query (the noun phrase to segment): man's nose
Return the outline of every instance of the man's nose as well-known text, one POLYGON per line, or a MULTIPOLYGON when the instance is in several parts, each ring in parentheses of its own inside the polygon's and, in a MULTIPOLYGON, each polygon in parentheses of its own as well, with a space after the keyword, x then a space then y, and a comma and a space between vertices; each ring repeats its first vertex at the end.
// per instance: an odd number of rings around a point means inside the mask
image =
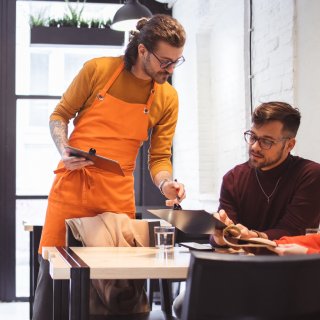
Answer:
POLYGON ((173 74, 175 66, 176 65, 173 64, 169 65, 166 69, 167 72, 171 74, 173 74))
POLYGON ((260 145, 259 140, 257 140, 251 145, 251 149, 257 150, 261 150, 262 149, 260 145))

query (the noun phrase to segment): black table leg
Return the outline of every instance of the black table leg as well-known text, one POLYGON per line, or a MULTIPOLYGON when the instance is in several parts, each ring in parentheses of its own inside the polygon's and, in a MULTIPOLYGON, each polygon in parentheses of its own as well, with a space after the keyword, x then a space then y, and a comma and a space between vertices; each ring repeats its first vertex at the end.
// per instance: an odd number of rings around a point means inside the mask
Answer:
POLYGON ((62 299, 61 301, 62 295, 62 280, 53 280, 53 320, 66 320, 62 318, 62 299))
POLYGON ((29 249, 30 253, 29 260, 29 309, 29 316, 31 320, 32 319, 33 313, 34 291, 34 289, 33 285, 34 281, 33 277, 34 263, 35 265, 34 256, 33 236, 33 231, 30 231, 29 238, 29 249))
POLYGON ((33 226, 33 230, 30 233, 29 239, 30 241, 29 247, 30 253, 29 259, 30 259, 29 263, 30 271, 30 294, 29 301, 30 309, 29 311, 30 319, 32 319, 33 313, 33 309, 34 297, 36 288, 39 269, 38 256, 38 251, 41 235, 42 230, 42 226, 33 226))
POLYGON ((76 268, 71 269, 70 289, 69 312, 69 320, 89 320, 89 288, 90 284, 89 277, 89 269, 85 268, 86 269, 76 268))
MULTIPOLYGON (((69 313, 68 320, 89 320, 89 306, 90 284, 90 269, 73 251, 68 248, 64 247, 56 247, 62 256, 65 261, 69 264, 70 268, 69 296, 69 313)), ((56 318, 53 320, 57 320, 56 318)))
POLYGON ((166 315, 171 316, 172 314, 172 298, 171 300, 172 294, 171 285, 170 280, 166 279, 160 279, 159 282, 160 288, 161 304, 161 308, 163 312, 165 312, 166 315))
POLYGON ((90 289, 90 269, 88 268, 82 268, 81 271, 81 295, 80 300, 81 298, 81 305, 80 303, 81 309, 81 320, 89 320, 89 313, 90 313, 89 309, 90 289))

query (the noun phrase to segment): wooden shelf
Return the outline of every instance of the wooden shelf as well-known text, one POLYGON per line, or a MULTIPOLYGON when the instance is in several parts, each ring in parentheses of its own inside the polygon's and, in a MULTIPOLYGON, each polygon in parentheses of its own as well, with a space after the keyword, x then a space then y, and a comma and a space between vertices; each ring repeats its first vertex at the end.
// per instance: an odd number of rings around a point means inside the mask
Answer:
POLYGON ((94 28, 87 28, 65 27, 31 27, 31 44, 45 44, 52 45, 56 44, 71 45, 103 45, 122 46, 124 43, 124 32, 115 31, 108 28, 104 29, 94 28))

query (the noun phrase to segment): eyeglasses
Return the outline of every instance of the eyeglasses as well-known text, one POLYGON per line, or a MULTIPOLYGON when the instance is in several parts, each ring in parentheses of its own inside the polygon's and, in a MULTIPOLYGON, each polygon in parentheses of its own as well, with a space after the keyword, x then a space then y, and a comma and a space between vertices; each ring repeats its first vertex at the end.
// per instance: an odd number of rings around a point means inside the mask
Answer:
POLYGON ((254 133, 249 130, 245 132, 244 133, 244 138, 246 142, 250 145, 252 145, 258 141, 259 145, 262 149, 269 150, 273 145, 278 143, 279 142, 290 139, 290 137, 284 137, 278 140, 272 140, 265 138, 257 137, 254 133))
POLYGON ((166 69, 172 66, 175 68, 185 62, 185 58, 182 56, 175 61, 165 60, 165 61, 160 59, 154 52, 150 51, 149 52, 159 61, 160 65, 161 70, 162 69, 166 69))

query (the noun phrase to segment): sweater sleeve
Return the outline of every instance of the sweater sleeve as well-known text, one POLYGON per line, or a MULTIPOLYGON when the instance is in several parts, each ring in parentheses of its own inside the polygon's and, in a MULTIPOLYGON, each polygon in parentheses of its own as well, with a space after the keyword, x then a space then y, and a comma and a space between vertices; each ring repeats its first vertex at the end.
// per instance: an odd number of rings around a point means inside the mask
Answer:
POLYGON ((234 183, 234 175, 232 170, 227 173, 224 175, 222 183, 220 193, 219 206, 218 210, 222 209, 225 210, 228 216, 235 224, 238 223, 237 218, 237 213, 238 211, 236 203, 236 197, 234 187, 233 189, 234 183))
POLYGON ((270 239, 278 239, 282 236, 289 235, 300 235, 305 233, 306 228, 315 227, 319 225, 320 207, 319 187, 320 185, 320 169, 319 164, 310 162, 303 174, 296 183, 297 187, 291 200, 286 207, 285 214, 272 229, 264 230, 270 239))
POLYGON ((161 103, 165 104, 163 107, 164 111, 161 118, 153 127, 151 136, 149 154, 149 168, 152 178, 160 171, 167 171, 172 173, 172 169, 171 158, 172 154, 171 149, 177 121, 178 115, 178 97, 177 93, 174 89, 172 93, 165 99, 161 103))
POLYGON ((66 123, 69 123, 70 119, 74 118, 88 103, 88 100, 92 94, 93 89, 95 81, 96 73, 96 65, 95 60, 91 60, 86 63, 64 93, 60 101, 51 115, 49 120, 61 120, 66 123))
POLYGON ((307 254, 318 253, 320 253, 320 234, 313 234, 315 235, 299 236, 287 237, 283 237, 278 240, 274 241, 278 244, 296 244, 301 245, 307 248, 308 248, 307 254))

